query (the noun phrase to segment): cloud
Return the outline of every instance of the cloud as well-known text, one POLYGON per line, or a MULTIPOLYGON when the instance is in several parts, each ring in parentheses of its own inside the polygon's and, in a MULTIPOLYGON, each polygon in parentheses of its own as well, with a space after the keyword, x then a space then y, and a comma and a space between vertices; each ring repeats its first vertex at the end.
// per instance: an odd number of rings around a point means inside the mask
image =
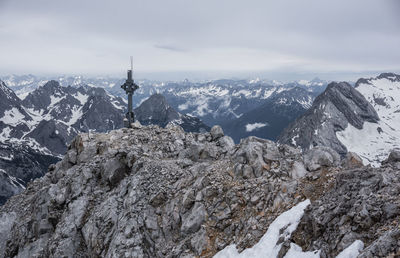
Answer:
POLYGON ((358 72, 364 70, 398 70, 400 66, 400 35, 399 0, 335 0, 292 0, 278 1, 256 0, 249 1, 231 0, 208 0, 198 1, 176 0, 165 1, 149 0, 80 1, 28 0, 0 0, 0 57, 0 71, 14 73, 116 73, 126 70, 128 56, 134 55, 135 65, 139 72, 208 71, 247 71, 254 70, 288 72, 358 72))
POLYGON ((172 51, 177 52, 184 52, 188 51, 186 49, 175 46, 170 45, 156 44, 153 46, 156 48, 172 51))

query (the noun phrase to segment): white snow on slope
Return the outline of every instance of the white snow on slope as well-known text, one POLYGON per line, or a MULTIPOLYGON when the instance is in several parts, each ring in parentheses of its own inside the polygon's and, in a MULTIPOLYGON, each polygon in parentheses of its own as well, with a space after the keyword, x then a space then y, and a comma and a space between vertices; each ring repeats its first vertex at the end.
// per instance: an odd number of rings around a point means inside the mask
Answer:
POLYGON ((90 97, 87 95, 85 95, 79 92, 75 95, 73 95, 74 97, 75 98, 80 102, 82 106, 88 101, 86 100, 90 97))
POLYGON ((5 127, 1 133, 0 134, 0 142, 4 142, 10 138, 10 135, 11 131, 10 127, 5 127))
POLYGON ((8 125, 15 126, 22 122, 25 116, 16 108, 14 106, 12 109, 5 111, 4 115, 0 120, 1 121, 6 124, 8 125))
MULTIPOLYGON (((216 254, 213 258, 241 258, 239 257, 264 258, 266 257, 271 258, 277 257, 282 245, 282 242, 278 244, 278 240, 282 237, 286 240, 288 239, 297 227, 304 213, 305 208, 310 204, 310 200, 305 200, 280 215, 272 222, 264 236, 260 240, 258 243, 251 248, 245 250, 239 254, 235 245, 230 245, 225 248, 216 254), (282 235, 279 231, 283 231, 282 235)), ((319 252, 310 252, 302 253, 296 246, 296 250, 291 252, 297 252, 296 258, 305 257, 319 257, 319 252), (304 254, 306 256, 300 256, 300 254, 304 254)))
POLYGON ((256 130, 263 127, 268 126, 268 123, 254 123, 252 124, 248 124, 245 126, 246 130, 246 132, 250 132, 254 130, 256 130))
MULTIPOLYGON (((276 258, 282 246, 283 241, 279 241, 282 237, 286 242, 291 236, 291 235, 296 229, 300 221, 304 214, 304 211, 310 203, 310 200, 305 200, 278 216, 270 225, 267 231, 257 244, 250 248, 246 249, 241 253, 238 252, 234 244, 226 247, 215 255, 214 258, 245 258, 249 257, 254 258, 276 258)), ((302 251, 301 247, 291 242, 290 247, 284 258, 320 258, 320 250, 305 252, 302 251)), ((362 241, 356 240, 349 246, 336 256, 336 258, 356 258, 363 249, 364 245, 362 241)))
POLYGON ((364 243, 360 240, 356 240, 349 246, 336 256, 336 258, 356 258, 364 248, 364 243))
POLYGON ((379 115, 380 120, 377 124, 365 122, 362 129, 360 130, 350 125, 343 131, 336 133, 337 138, 346 146, 347 150, 357 153, 362 158, 365 165, 370 164, 374 166, 379 166, 381 161, 387 158, 389 152, 393 149, 400 148, 400 82, 396 81, 394 82, 384 78, 382 79, 373 79, 369 80, 371 84, 361 84, 356 88, 372 105, 379 115))
POLYGON ((350 123, 344 131, 337 132, 336 135, 340 142, 345 145, 348 151, 355 152, 362 158, 365 165, 370 164, 375 167, 380 166, 380 162, 386 159, 391 149, 399 148, 400 132, 381 122, 377 123, 364 122, 363 129, 360 130, 354 127, 350 123), (377 128, 382 128, 383 132, 379 133, 377 128))
POLYGON ((70 120, 66 123, 66 124, 70 126, 77 122, 82 116, 83 114, 82 110, 83 106, 74 106, 71 111, 72 113, 70 120))

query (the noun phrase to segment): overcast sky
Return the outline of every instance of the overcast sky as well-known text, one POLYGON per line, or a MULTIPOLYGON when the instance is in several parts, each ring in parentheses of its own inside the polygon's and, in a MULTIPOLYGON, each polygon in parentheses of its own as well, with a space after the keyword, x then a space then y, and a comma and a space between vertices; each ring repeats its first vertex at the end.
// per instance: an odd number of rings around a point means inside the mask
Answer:
POLYGON ((129 64, 129 56, 133 55, 136 72, 144 76, 155 74, 181 74, 185 77, 200 72, 224 76, 230 74, 244 75, 258 73, 273 74, 356 74, 374 71, 400 71, 400 1, 394 0, 240 0, 95 0, 0 0, 0 75, 9 73, 117 75, 124 74, 129 64))

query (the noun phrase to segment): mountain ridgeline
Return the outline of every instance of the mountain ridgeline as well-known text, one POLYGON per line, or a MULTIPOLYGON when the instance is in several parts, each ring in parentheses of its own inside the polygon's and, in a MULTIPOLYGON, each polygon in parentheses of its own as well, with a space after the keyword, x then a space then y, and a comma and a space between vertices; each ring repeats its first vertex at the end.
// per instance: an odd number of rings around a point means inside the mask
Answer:
POLYGON ((345 155, 347 151, 346 147, 337 139, 336 132, 345 129, 350 124, 359 129, 361 129, 365 121, 376 123, 379 119, 378 115, 370 103, 356 90, 349 84, 345 82, 338 83, 332 82, 323 93, 316 98, 312 106, 304 115, 299 118, 283 132, 279 139, 280 142, 294 145, 306 150, 318 146, 327 146, 335 150, 341 155, 345 155))
MULTIPOLYGON (((4 203, 7 198, 23 190, 26 184, 31 180, 44 175, 49 165, 59 160, 66 151, 69 144, 78 133, 85 132, 107 132, 122 127, 126 104, 122 98, 111 95, 105 89, 86 86, 73 87, 69 86, 63 87, 56 81, 50 81, 32 91, 21 100, 4 82, 0 81, 0 131, 0 170, 3 180, 0 181, 0 204, 4 203)), ((156 124, 160 126, 166 126, 169 122, 178 124, 188 131, 208 131, 210 128, 204 124, 197 118, 179 113, 169 106, 161 95, 155 95, 138 107, 135 111, 140 122, 147 124, 156 124)))
MULTIPOLYGON (((231 136, 236 143, 249 136, 255 136, 299 147, 306 151, 317 146, 330 147, 344 157, 348 151, 356 153, 360 156, 365 164, 379 165, 387 156, 391 149, 399 148, 400 130, 400 108, 398 100, 400 96, 400 75, 386 73, 374 78, 358 80, 354 87, 345 82, 339 83, 334 82, 325 88, 326 83, 320 80, 306 81, 284 84, 258 80, 220 80, 198 83, 186 81, 179 83, 155 83, 145 80, 134 96, 136 118, 144 125, 154 124, 164 127, 170 124, 180 125, 186 132, 205 132, 210 130, 211 125, 220 124, 227 135, 231 136)), ((73 138, 80 133, 108 132, 122 127, 126 103, 121 92, 119 82, 106 79, 88 80, 81 78, 60 78, 60 83, 53 80, 46 82, 27 75, 20 80, 16 77, 6 79, 12 86, 12 90, 0 80, 0 136, 1 150, 0 165, 2 180, 1 202, 23 189, 30 180, 44 175, 48 166, 61 158, 73 138), (106 88, 92 87, 95 81, 106 88)))
POLYGON ((316 98, 311 108, 285 129, 277 141, 307 150, 316 146, 326 146, 333 149, 343 156, 348 152, 355 152, 362 158, 364 163, 379 166, 391 150, 400 148, 400 76, 393 73, 383 73, 376 77, 367 79, 362 78, 357 81, 354 87, 345 82, 329 84, 326 90, 316 98))

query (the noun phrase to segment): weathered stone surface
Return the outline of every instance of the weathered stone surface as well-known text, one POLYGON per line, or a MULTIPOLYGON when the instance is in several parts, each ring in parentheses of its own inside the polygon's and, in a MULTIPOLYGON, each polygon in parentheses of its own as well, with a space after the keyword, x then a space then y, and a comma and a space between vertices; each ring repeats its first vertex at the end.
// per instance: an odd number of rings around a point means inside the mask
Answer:
POLYGON ((204 221, 207 215, 204 204, 197 202, 196 202, 191 211, 186 215, 185 214, 183 218, 181 230, 183 234, 193 233, 196 232, 204 221))
POLYGON ((388 158, 382 163, 391 163, 400 162, 400 150, 392 150, 389 155, 388 158))
POLYGON ((363 167, 363 163, 362 160, 356 153, 352 152, 348 152, 342 162, 342 166, 346 168, 352 169, 353 168, 358 168, 363 167))
POLYGON ((400 171, 389 168, 375 168, 363 167, 357 169, 341 172, 336 177, 335 185, 331 190, 326 192, 307 209, 299 226, 292 239, 306 250, 321 250, 321 257, 333 257, 356 240, 362 240, 366 246, 359 257, 387 257, 393 253, 398 253, 400 249, 398 243, 399 238, 398 219, 400 215, 399 203, 400 171))
POLYGON ((340 161, 340 157, 338 153, 332 149, 328 147, 323 147, 319 146, 317 147, 312 149, 306 152, 304 156, 304 162, 306 166, 306 168, 310 171, 314 171, 319 169, 322 167, 327 167, 338 166, 340 161))
MULTIPOLYGON (((324 168, 314 171, 306 171, 301 150, 254 137, 243 139, 239 145, 231 145, 229 138, 222 136, 214 141, 210 133, 186 133, 178 126, 171 125, 164 129, 157 126, 145 126, 141 128, 116 130, 106 134, 83 134, 74 140, 67 155, 43 177, 30 183, 25 191, 11 198, 5 205, 0 207, 0 257, 195 257, 212 257, 216 252, 235 242, 240 251, 257 243, 277 216, 306 198, 310 198, 313 202, 292 240, 306 249, 321 248, 326 257, 332 257, 356 239, 361 239, 366 245, 365 254, 376 257, 387 255, 382 250, 388 250, 387 254, 398 252, 396 222, 399 218, 400 175, 394 166, 388 165, 378 169, 365 167, 341 171, 334 154, 323 152, 328 158, 315 161, 324 168)), ((285 243, 280 251, 283 256, 290 243, 285 243)))
POLYGON ((216 140, 224 136, 224 133, 222 129, 219 125, 216 125, 212 127, 210 131, 211 136, 213 140, 216 140))

